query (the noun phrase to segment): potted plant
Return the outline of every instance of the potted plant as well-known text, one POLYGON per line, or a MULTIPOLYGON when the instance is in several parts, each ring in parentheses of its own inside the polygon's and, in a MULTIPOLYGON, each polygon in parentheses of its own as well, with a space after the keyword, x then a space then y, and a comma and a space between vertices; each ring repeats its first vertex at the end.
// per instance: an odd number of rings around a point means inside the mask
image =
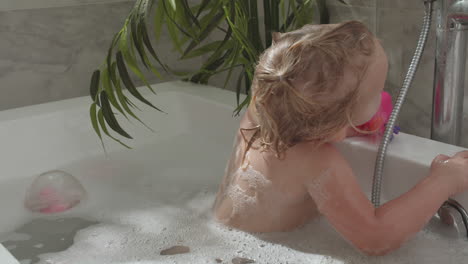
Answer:
POLYGON ((161 79, 161 70, 190 82, 206 84, 211 77, 222 72, 227 72, 225 84, 232 79, 235 67, 241 69, 236 79, 237 108, 234 113, 239 113, 249 102, 249 91, 254 71, 255 64, 259 56, 272 42, 272 32, 283 32, 293 30, 312 22, 312 14, 317 11, 319 23, 329 23, 329 18, 325 0, 201 0, 195 4, 186 0, 136 0, 122 28, 113 38, 104 62, 92 75, 90 87, 90 94, 93 101, 90 108, 90 115, 93 127, 100 139, 106 135, 128 148, 124 143, 110 133, 108 127, 124 138, 133 138, 119 125, 114 113, 119 113, 125 117, 135 119, 144 124, 135 113, 136 107, 122 89, 126 88, 132 97, 159 111, 162 111, 150 102, 137 90, 131 75, 132 74, 142 81, 148 89, 153 90, 142 70, 142 66, 161 79), (148 20, 150 12, 154 12, 153 29, 156 44, 159 39, 162 28, 166 27, 175 50, 180 54, 180 60, 201 56, 207 56, 201 67, 194 72, 182 73, 174 71, 159 58, 159 51, 152 44, 148 30, 148 20), (214 34, 221 35, 219 39, 212 41, 206 39, 214 34), (247 93, 247 98, 241 102, 239 99, 242 92, 247 93), (264 24, 264 33, 260 29, 260 23, 264 24))

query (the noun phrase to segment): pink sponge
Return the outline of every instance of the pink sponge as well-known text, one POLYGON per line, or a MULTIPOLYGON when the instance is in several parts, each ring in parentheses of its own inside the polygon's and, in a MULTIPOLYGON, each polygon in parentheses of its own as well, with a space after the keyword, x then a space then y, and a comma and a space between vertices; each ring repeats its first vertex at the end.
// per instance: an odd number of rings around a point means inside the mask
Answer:
POLYGON ((375 115, 367 122, 357 127, 358 128, 362 130, 376 132, 380 134, 384 132, 385 130, 385 125, 389 119, 393 109, 392 100, 390 94, 386 92, 382 92, 381 97, 381 102, 380 107, 375 115))

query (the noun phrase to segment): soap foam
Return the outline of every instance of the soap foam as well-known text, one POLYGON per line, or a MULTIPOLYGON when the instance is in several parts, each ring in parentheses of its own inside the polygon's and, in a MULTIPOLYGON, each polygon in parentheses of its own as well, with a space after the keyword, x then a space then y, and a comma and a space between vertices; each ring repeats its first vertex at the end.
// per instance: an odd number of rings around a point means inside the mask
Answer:
POLYGON ((211 208, 216 193, 204 190, 179 203, 164 203, 146 201, 143 205, 138 198, 134 203, 126 203, 126 207, 118 210, 102 212, 87 212, 86 217, 93 217, 101 223, 79 231, 75 238, 75 244, 64 252, 41 255, 40 264, 58 264, 62 263, 73 264, 100 264, 123 263, 141 264, 158 263, 215 263, 216 258, 222 259, 226 264, 236 257, 252 259, 259 263, 373 263, 449 263, 462 263, 468 256, 467 241, 460 239, 450 239, 439 235, 429 230, 422 231, 399 250, 384 257, 368 257, 361 254, 343 240, 324 219, 316 219, 302 228, 291 232, 260 234, 252 234, 227 228, 212 219, 211 208), (160 251, 176 245, 182 245, 190 248, 190 253, 167 256, 160 255, 160 251))

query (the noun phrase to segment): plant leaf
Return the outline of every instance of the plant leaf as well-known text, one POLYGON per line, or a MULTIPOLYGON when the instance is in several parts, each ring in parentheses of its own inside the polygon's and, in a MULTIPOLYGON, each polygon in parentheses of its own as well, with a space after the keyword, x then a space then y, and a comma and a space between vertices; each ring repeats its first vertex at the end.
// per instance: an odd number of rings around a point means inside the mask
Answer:
POLYGON ((146 63, 145 56, 146 56, 141 42, 140 39, 141 39, 141 35, 137 34, 139 33, 137 29, 138 27, 137 23, 137 18, 133 17, 130 19, 131 31, 131 36, 135 47, 140 57, 141 61, 146 68, 149 68, 148 64, 146 63))
POLYGON ((97 95, 100 78, 100 70, 95 70, 92 75, 90 86, 90 94, 93 101, 93 102, 97 100, 97 95))
POLYGON ((210 2, 210 0, 203 0, 202 3, 201 3, 196 15, 196 18, 198 18, 202 12, 203 12, 210 2))
POLYGON ((231 66, 230 68, 227 76, 224 83, 223 87, 226 88, 226 87, 228 83, 231 78, 233 70, 233 69, 238 66, 233 64, 237 62, 237 61, 241 51, 241 48, 237 47, 234 50, 232 59, 230 60, 232 61, 227 63, 231 66))
POLYGON ((126 67, 124 61, 121 51, 117 52, 116 57, 117 67, 123 83, 130 93, 136 98, 142 102, 155 109, 161 112, 163 112, 163 111, 155 106, 141 95, 136 88, 131 79, 129 75, 126 67))
POLYGON ((258 52, 259 53, 264 49, 263 46, 262 41, 260 37, 259 22, 259 16, 258 11, 257 0, 249 0, 249 6, 247 16, 248 19, 249 17, 248 28, 249 38, 254 46, 258 52))
POLYGON ((104 90, 108 96, 108 98, 112 105, 113 106, 121 113, 127 118, 126 114, 120 106, 115 97, 114 92, 114 91, 111 86, 111 81, 109 77, 109 71, 103 71, 102 76, 102 84, 104 88, 104 90))
MULTIPOLYGON (((151 92, 156 93, 148 82, 144 75, 139 68, 137 64, 135 59, 134 54, 131 53, 131 49, 127 46, 127 30, 128 29, 124 28, 123 33, 123 38, 120 38, 119 45, 119 51, 123 56, 130 69, 145 85, 151 92)), ((130 44, 134 43, 130 41, 130 44)))
POLYGON ((104 91, 100 94, 102 106, 102 110, 105 120, 114 131, 123 136, 127 138, 132 139, 132 138, 127 132, 122 129, 115 117, 111 107, 109 103, 109 99, 106 92, 104 91))
POLYGON ((210 33, 215 29, 216 29, 219 24, 223 19, 224 15, 224 13, 220 12, 218 13, 217 13, 211 18, 209 23, 207 23, 206 27, 203 27, 201 32, 196 40, 192 40, 192 42, 188 45, 183 54, 183 57, 198 45, 209 36, 210 33))
MULTIPOLYGON (((176 3, 175 0, 169 0, 169 2, 173 10, 176 11, 177 9, 176 3)), ((162 0, 163 2, 166 0, 162 0)))
POLYGON ((97 119, 97 111, 96 109, 97 107, 96 103, 92 103, 90 109, 90 116, 92 123, 93 128, 95 131, 95 132, 101 140, 102 142, 102 136, 99 127, 97 119))
MULTIPOLYGON (((221 45, 224 42, 222 41, 214 41, 212 42, 207 44, 197 49, 191 51, 185 54, 181 57, 182 60, 197 57, 203 55, 207 53, 216 51, 221 45)), ((221 50, 227 49, 231 47, 232 47, 232 43, 231 45, 223 45, 221 48, 221 50)))
POLYGON ((251 56, 252 60, 256 60, 258 56, 258 52, 254 46, 252 44, 248 38, 239 28, 229 16, 229 11, 226 6, 224 8, 226 16, 226 19, 229 25, 232 30, 233 34, 236 38, 245 48, 244 48, 247 53, 251 56))
POLYGON ((170 25, 176 26, 179 31, 185 35, 190 38, 194 38, 192 35, 185 30, 184 29, 183 27, 178 24, 172 16, 172 12, 169 11, 166 6, 165 1, 162 1, 162 4, 165 10, 166 14, 165 18, 166 17, 169 18, 170 22, 173 22, 171 23, 167 23, 168 27, 170 25))
MULTIPOLYGON (((157 7, 155 11, 153 23, 154 23, 153 28, 156 41, 159 41, 161 35, 162 27, 164 22, 165 12, 160 0, 157 7)), ((161 0, 163 1, 165 0, 161 0)))
POLYGON ((264 15, 265 35, 265 39, 266 47, 267 47, 271 46, 272 42, 272 30, 271 15, 271 11, 270 0, 264 0, 264 15))
POLYGON ((236 84, 236 97, 237 107, 241 106, 240 105, 240 98, 241 90, 242 80, 244 76, 243 72, 245 71, 245 67, 242 72, 239 75, 236 84))
POLYGON ((187 0, 180 0, 180 2, 182 5, 182 7, 186 16, 191 19, 192 22, 199 28, 201 28, 200 24, 197 18, 192 12, 188 3, 187 0))
POLYGON ((329 24, 330 20, 330 18, 326 2, 326 0, 316 0, 318 11, 320 18, 320 23, 323 24, 329 24))
POLYGON ((167 71, 167 69, 166 67, 161 61, 154 50, 152 46, 151 42, 149 38, 147 29, 146 22, 143 21, 140 25, 141 28, 140 33, 142 36, 143 42, 146 47, 149 51, 150 53, 153 57, 164 70, 167 71))
POLYGON ((107 129, 106 122, 105 122, 103 114, 102 109, 99 109, 98 114, 97 113, 98 120, 103 132, 109 137, 123 146, 129 149, 131 149, 132 148, 125 144, 120 140, 111 135, 107 129))

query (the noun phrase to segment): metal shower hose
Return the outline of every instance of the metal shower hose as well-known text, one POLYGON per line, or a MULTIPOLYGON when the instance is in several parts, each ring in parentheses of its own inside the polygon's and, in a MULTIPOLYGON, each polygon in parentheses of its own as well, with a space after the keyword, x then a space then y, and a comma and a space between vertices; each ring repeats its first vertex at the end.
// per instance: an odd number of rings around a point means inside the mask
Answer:
POLYGON ((410 86, 414 78, 417 69, 419 65, 422 54, 426 44, 432 20, 433 2, 435 0, 425 0, 425 13, 423 25, 415 52, 406 76, 390 117, 386 126, 385 132, 379 148, 375 164, 375 168, 372 189, 372 202, 376 208, 380 206, 381 190, 383 171, 386 153, 392 136, 395 123, 410 86))

